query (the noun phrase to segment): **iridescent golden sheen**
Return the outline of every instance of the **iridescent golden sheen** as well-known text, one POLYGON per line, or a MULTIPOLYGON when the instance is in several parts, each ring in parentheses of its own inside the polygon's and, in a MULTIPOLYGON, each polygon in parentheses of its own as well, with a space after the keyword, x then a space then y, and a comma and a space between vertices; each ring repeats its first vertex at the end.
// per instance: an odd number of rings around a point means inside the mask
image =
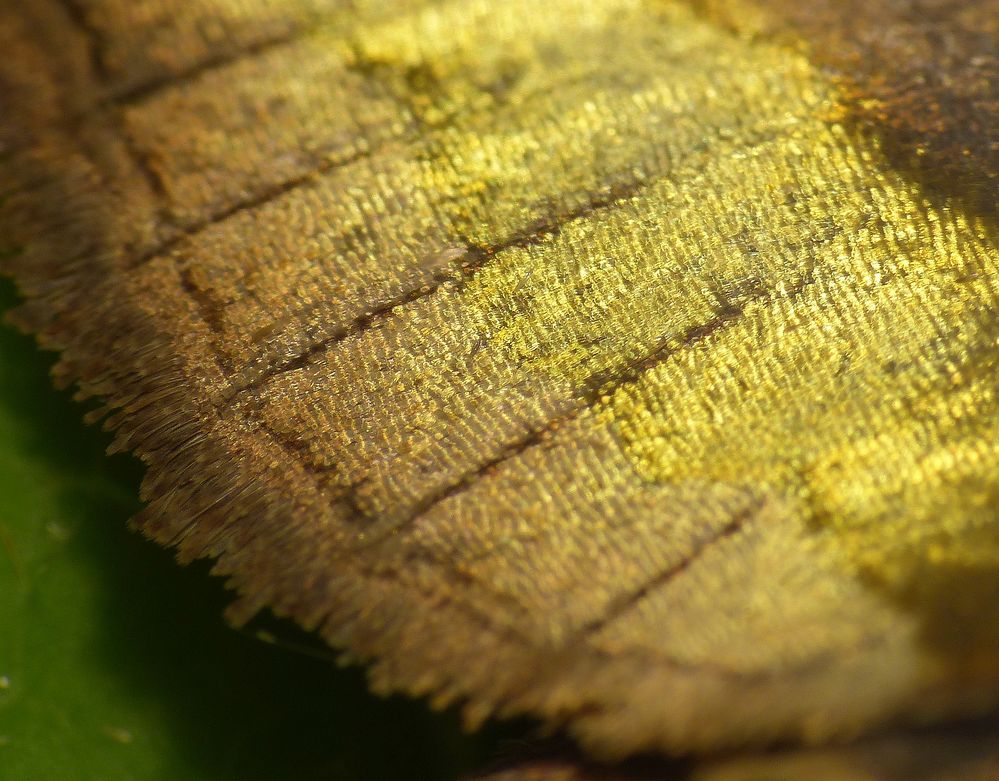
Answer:
MULTIPOLYGON (((633 0, 390 2, 40 2, 30 8, 5 0, 0 17, 1 141, 16 151, 2 177, 14 194, 2 207, 3 228, 24 250, 7 264, 30 298, 19 318, 63 355, 58 374, 106 400, 119 447, 135 450, 149 465, 140 528, 187 559, 210 555, 240 595, 230 614, 237 622, 268 606, 371 665, 375 688, 430 694, 437 705, 462 700, 471 723, 495 713, 529 712, 568 729, 605 756, 649 749, 705 751, 738 744, 851 736, 882 723, 965 714, 995 703, 999 689, 999 535, 995 381, 999 351, 996 231, 987 171, 956 163, 944 188, 898 150, 925 112, 917 99, 905 114, 870 68, 851 70, 816 53, 824 34, 766 3, 633 0)), ((946 161, 952 152, 989 166, 987 129, 935 123, 923 157, 946 161)), ((826 3, 814 3, 835 34, 890 62, 877 42, 913 33, 885 5, 870 41, 826 3)), ((979 112, 994 89, 978 84, 969 92, 933 85, 934 113, 946 99, 979 112)), ((974 50, 977 76, 993 67, 985 48, 974 50)), ((961 8, 938 1, 942 31, 961 8)))

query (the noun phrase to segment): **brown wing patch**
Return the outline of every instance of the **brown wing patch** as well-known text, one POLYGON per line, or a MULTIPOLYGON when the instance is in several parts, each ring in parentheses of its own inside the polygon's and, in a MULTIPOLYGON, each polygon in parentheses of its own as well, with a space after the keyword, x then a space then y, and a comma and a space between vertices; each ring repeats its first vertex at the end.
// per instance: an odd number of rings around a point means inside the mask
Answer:
POLYGON ((920 181, 930 194, 957 198, 964 207, 995 220, 999 206, 999 60, 999 4, 992 0, 966 3, 949 0, 822 0, 811 2, 697 0, 708 15, 742 34, 804 41, 810 57, 841 83, 843 105, 858 131, 875 140, 894 165, 920 181))

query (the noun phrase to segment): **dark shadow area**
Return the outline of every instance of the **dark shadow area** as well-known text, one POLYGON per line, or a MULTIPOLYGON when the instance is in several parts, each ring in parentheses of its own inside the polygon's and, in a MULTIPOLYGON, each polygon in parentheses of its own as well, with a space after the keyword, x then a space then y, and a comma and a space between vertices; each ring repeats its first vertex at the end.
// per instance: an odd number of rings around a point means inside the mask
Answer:
POLYGON ((588 758, 571 745, 559 740, 525 744, 486 768, 476 779, 485 781, 666 781, 846 781, 991 781, 999 776, 999 719, 992 717, 906 731, 890 731, 869 736, 850 744, 810 747, 775 747, 755 753, 734 752, 696 760, 671 760, 651 755, 634 757, 618 764, 605 765, 588 758))
MULTIPOLYGON (((207 562, 180 569, 169 554, 126 529, 127 518, 136 510, 141 466, 130 456, 105 457, 108 435, 81 423, 84 407, 51 387, 47 374, 53 355, 40 353, 29 339, 5 327, 0 328, 0 348, 6 365, 18 368, 0 383, 3 402, 23 423, 24 442, 17 447, 81 477, 60 490, 59 503, 77 523, 66 545, 69 557, 85 560, 98 575, 102 604, 92 661, 107 671, 123 692, 136 693, 166 715, 167 743, 205 778, 373 781, 452 779, 487 760, 504 737, 525 734, 527 724, 492 727, 475 736, 462 732, 456 713, 433 714, 423 703, 399 697, 380 699, 368 693, 363 670, 336 668, 333 654, 309 636, 280 621, 267 624, 278 644, 269 644, 225 626, 220 616, 229 599, 220 582, 208 576, 207 562), (96 492, 87 484, 95 475, 114 489, 96 492), (288 645, 307 648, 308 653, 288 649, 288 645)), ((4 279, 0 285, 0 312, 17 303, 12 286, 4 279)))

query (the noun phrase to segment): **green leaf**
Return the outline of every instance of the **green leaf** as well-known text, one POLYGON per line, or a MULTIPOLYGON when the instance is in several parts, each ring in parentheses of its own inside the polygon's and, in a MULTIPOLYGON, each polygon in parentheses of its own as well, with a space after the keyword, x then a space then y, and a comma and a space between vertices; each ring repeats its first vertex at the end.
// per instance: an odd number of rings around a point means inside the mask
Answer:
MULTIPOLYGON (((490 741, 461 734, 453 714, 433 715, 420 703, 369 696, 362 674, 233 632, 220 619, 228 596, 202 565, 180 570, 168 554, 126 529, 127 518, 136 510, 140 467, 129 457, 106 458, 107 435, 81 424, 83 408, 52 388, 46 373, 52 358, 37 351, 29 339, 0 327, 0 767, 3 778, 32 780, 205 779, 448 779, 470 767, 490 741)), ((0 311, 16 303, 9 285, 0 290, 0 311)))

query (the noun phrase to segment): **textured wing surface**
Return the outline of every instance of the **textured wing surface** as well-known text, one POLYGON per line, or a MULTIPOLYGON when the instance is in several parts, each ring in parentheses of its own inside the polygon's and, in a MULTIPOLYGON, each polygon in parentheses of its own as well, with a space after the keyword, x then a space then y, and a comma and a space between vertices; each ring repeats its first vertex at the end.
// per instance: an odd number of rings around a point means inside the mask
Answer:
POLYGON ((0 96, 5 264, 28 296, 19 320, 62 354, 58 376, 105 400, 118 447, 136 451, 149 466, 140 528, 187 559, 212 556, 238 593, 234 621, 269 606, 370 664, 375 687, 464 701, 469 719, 526 711, 567 726, 596 751, 699 750, 749 742, 846 736, 891 720, 921 720, 986 708, 999 695, 999 540, 997 446, 996 38, 997 2, 871 3, 669 2, 662 0, 443 2, 4 0, 0 14, 0 96))

